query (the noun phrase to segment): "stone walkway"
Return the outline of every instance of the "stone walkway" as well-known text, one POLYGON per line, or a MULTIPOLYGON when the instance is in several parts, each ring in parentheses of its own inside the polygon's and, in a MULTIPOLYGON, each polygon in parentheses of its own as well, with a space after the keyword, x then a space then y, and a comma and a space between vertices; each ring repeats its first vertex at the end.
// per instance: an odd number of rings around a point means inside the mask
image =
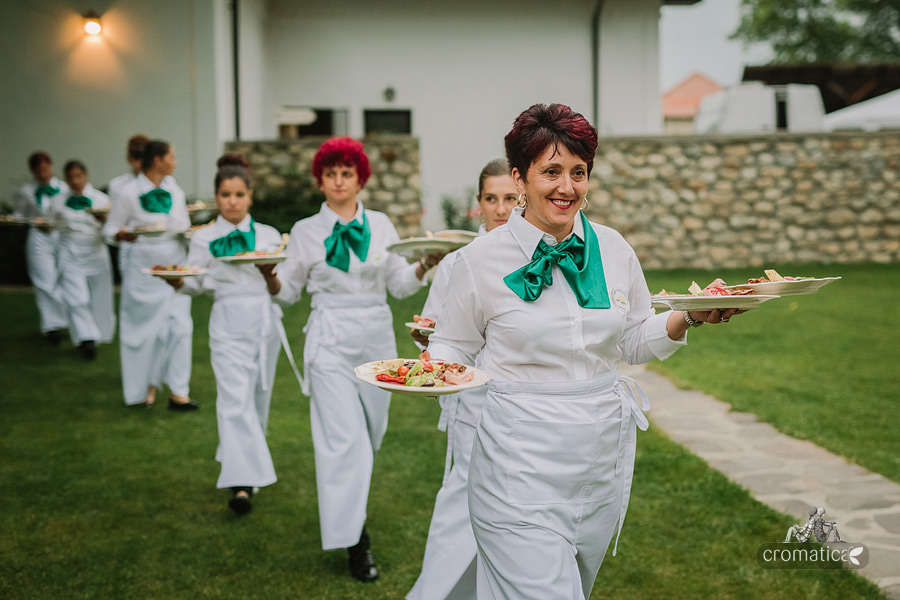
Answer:
MULTIPOLYGON (((805 524, 810 506, 826 507, 826 519, 835 520, 842 539, 865 544, 869 551, 869 564, 857 572, 878 585, 889 598, 900 600, 900 485, 856 465, 809 442, 800 441, 779 432, 769 424, 758 422, 753 414, 732 412, 729 405, 703 393, 678 389, 667 378, 641 367, 622 365, 619 372, 636 378, 651 401, 650 420, 670 437, 748 490, 758 500, 781 512, 794 517, 796 524, 805 524)), ((761 544, 782 540, 760 540, 761 544)))

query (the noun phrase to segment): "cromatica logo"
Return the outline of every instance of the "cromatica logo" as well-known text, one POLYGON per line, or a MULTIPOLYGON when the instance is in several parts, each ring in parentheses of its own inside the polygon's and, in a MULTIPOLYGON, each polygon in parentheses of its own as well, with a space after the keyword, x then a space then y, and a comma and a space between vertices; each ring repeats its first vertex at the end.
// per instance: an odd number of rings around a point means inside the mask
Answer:
POLYGON ((842 539, 836 521, 825 519, 825 507, 811 507, 806 523, 792 525, 787 531, 784 541, 759 545, 757 559, 760 565, 769 569, 859 569, 867 565, 869 556, 865 544, 850 542, 842 539))

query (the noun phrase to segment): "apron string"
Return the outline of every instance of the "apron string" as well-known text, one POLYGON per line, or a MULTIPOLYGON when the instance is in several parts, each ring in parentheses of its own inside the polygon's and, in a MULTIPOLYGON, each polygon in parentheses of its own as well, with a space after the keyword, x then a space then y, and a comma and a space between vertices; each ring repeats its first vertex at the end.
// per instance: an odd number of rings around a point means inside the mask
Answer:
POLYGON ((629 463, 623 484, 622 499, 615 542, 612 553, 614 557, 617 552, 618 543, 626 514, 633 474, 634 460, 633 449, 628 457, 629 450, 625 445, 629 433, 628 428, 634 423, 635 428, 645 431, 649 428, 649 422, 644 412, 650 409, 649 399, 635 379, 624 375, 617 378, 615 387, 616 395, 621 398, 622 414, 619 437, 619 447, 617 451, 616 474, 621 475, 626 466, 626 457, 629 463))

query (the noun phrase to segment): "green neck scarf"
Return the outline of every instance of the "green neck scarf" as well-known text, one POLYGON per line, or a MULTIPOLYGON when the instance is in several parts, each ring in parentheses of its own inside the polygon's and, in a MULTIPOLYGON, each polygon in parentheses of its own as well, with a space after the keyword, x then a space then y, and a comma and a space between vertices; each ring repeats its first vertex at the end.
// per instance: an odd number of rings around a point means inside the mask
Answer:
POLYGON ((339 221, 335 222, 331 235, 324 241, 326 252, 326 263, 345 272, 349 271, 350 258, 349 253, 350 248, 362 263, 366 261, 371 235, 365 211, 362 212, 362 223, 354 219, 346 225, 342 225, 339 221))
POLYGON ((584 241, 573 234, 565 241, 552 246, 541 240, 535 250, 530 263, 504 277, 504 282, 518 296, 527 302, 533 302, 540 296, 544 287, 552 285, 552 268, 554 264, 558 265, 574 293, 580 306, 593 309, 610 308, 610 302, 605 279, 598 241, 592 226, 582 212, 581 216, 584 232, 584 241))
POLYGON ((83 210, 92 207, 92 202, 90 198, 83 196, 69 196, 66 201, 66 206, 71 209, 76 210, 83 210))
POLYGON ((147 212, 168 214, 171 209, 172 201, 170 192, 160 188, 156 188, 140 196, 141 207, 147 212))
POLYGON ((49 198, 54 196, 61 191, 59 188, 49 184, 45 184, 37 187, 35 193, 35 198, 38 205, 42 205, 42 200, 45 196, 49 198))
POLYGON ((253 219, 251 217, 250 222, 250 229, 246 232, 236 229, 226 235, 213 240, 209 242, 209 249, 213 257, 223 257, 234 256, 241 252, 247 252, 255 250, 256 242, 255 228, 253 219))

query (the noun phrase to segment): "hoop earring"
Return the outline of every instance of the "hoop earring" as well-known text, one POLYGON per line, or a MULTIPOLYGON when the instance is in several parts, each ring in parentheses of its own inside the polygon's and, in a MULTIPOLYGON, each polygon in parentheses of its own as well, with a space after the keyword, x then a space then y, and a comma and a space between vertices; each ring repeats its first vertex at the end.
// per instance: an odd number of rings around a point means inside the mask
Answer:
POLYGON ((517 200, 517 206, 524 208, 527 204, 527 197, 524 193, 520 193, 517 200))
POLYGON ((590 205, 587 196, 585 196, 582 203, 581 210, 586 210, 590 205))

